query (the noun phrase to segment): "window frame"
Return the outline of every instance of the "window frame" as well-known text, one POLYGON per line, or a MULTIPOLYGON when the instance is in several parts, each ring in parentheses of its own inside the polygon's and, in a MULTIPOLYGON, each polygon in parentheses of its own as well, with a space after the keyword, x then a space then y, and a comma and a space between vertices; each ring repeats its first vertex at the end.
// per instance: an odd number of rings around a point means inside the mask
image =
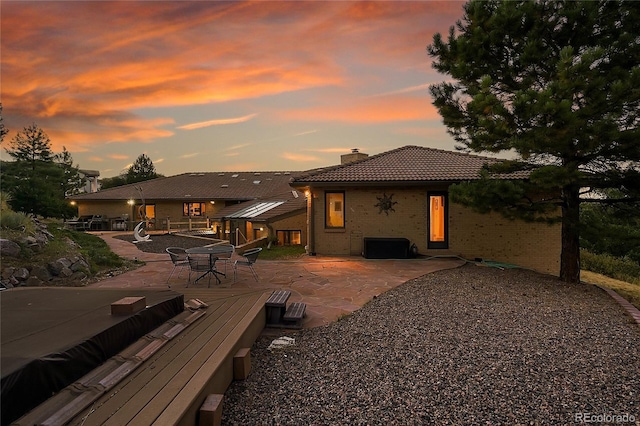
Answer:
POLYGON ((183 217, 205 217, 206 213, 206 203, 204 202, 183 202, 183 217), (200 210, 200 214, 192 214, 193 210, 193 206, 197 204, 199 204, 200 210))
POLYGON ((325 191, 324 206, 324 225, 325 229, 345 229, 346 225, 346 196, 345 191, 325 191), (342 224, 339 226, 333 226, 329 224, 329 209, 330 207, 329 196, 339 194, 342 196, 341 202, 342 202, 341 210, 342 214, 342 224))
POLYGON ((427 194, 427 249, 449 249, 449 208, 448 193, 445 191, 429 191, 427 194), (443 210, 444 220, 444 241, 433 241, 431 238, 431 201, 432 197, 443 197, 444 206, 443 210))

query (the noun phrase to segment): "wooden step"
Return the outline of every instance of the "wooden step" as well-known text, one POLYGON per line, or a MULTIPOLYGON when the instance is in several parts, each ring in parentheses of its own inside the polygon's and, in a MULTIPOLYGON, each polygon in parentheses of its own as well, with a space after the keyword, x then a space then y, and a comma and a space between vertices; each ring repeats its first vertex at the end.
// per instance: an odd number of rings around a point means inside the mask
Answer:
POLYGON ((302 328, 302 319, 304 318, 306 309, 306 304, 301 302, 295 302, 290 304, 285 313, 283 317, 284 323, 294 328, 302 328))

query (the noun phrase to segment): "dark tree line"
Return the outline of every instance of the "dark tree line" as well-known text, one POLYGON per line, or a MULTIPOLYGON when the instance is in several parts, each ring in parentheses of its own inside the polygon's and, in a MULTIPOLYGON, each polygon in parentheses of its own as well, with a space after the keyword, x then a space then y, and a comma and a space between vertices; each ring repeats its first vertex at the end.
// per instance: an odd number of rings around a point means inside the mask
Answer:
MULTIPOLYGON (((52 153, 50 140, 45 132, 34 123, 26 127, 16 134, 4 150, 12 157, 13 161, 3 162, 0 174, 2 192, 8 194, 8 204, 15 211, 19 211, 45 217, 66 218, 76 216, 77 210, 66 201, 65 197, 78 192, 84 183, 77 168, 74 164, 70 153, 63 146, 63 152, 58 154, 52 153)), ((4 137, 8 132, 1 119, 1 104, 0 107, 0 143, 4 143, 4 137)))

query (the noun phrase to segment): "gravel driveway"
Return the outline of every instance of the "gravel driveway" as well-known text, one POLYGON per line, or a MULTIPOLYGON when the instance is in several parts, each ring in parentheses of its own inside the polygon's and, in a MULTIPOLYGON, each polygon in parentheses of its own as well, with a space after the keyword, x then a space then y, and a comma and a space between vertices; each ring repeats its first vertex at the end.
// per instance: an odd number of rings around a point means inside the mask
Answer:
POLYGON ((267 348, 275 336, 261 336, 252 349, 252 372, 247 380, 233 383, 225 395, 222 424, 247 425, 310 425, 535 424, 573 424, 583 416, 631 416, 640 422, 640 329, 606 293, 591 285, 567 285, 551 277, 524 270, 504 270, 468 265, 460 268, 433 273, 409 282, 380 296, 358 311, 330 325, 287 334, 295 339, 295 346, 270 352, 267 348))

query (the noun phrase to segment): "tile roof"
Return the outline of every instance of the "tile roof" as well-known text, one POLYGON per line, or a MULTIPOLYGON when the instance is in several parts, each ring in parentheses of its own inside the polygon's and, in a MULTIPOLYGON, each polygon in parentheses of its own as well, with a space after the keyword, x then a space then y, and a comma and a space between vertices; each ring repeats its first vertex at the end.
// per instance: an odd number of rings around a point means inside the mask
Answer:
MULTIPOLYGON (((480 170, 485 163, 496 163, 499 159, 417 146, 406 146, 365 158, 356 162, 310 171, 295 178, 291 185, 297 187, 309 184, 328 183, 389 183, 396 182, 411 183, 434 182, 451 182, 478 179, 480 170)), ((520 173, 514 173, 507 177, 517 179, 526 178, 526 174, 520 173)))
POLYGON ((146 200, 245 200, 250 200, 274 194, 291 191, 289 184, 293 177, 300 174, 300 172, 221 172, 187 173, 101 190, 97 192, 81 194, 69 197, 74 200, 116 200, 139 199, 140 197, 137 187, 142 188, 142 194, 146 200))

